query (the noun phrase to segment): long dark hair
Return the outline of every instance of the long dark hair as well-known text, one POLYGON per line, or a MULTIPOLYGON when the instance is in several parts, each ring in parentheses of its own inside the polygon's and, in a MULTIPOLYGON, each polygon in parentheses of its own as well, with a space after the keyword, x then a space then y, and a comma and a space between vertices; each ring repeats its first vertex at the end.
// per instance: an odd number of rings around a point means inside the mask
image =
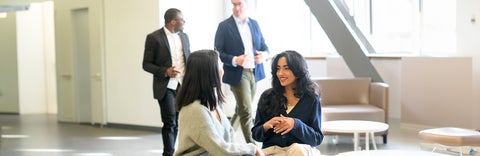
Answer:
POLYGON ((280 83, 279 79, 276 74, 278 69, 277 68, 279 58, 285 57, 289 68, 292 71, 296 78, 295 81, 295 91, 294 95, 299 98, 305 95, 305 94, 309 96, 314 97, 319 94, 318 91, 318 86, 315 82, 311 80, 306 61, 301 54, 295 51, 291 50, 287 50, 276 55, 273 60, 271 65, 272 83, 272 89, 267 92, 269 97, 267 101, 262 101, 265 103, 258 106, 265 110, 263 110, 266 114, 270 118, 274 116, 279 116, 276 113, 283 109, 286 109, 286 99, 283 95, 285 89, 280 83))
POLYGON ((222 92, 220 78, 219 74, 218 53, 213 50, 200 50, 191 53, 188 58, 186 63, 185 74, 181 87, 178 92, 176 98, 176 107, 177 111, 180 111, 182 107, 190 104, 196 100, 200 100, 200 103, 211 110, 216 109, 217 105, 224 102, 224 96, 222 92))

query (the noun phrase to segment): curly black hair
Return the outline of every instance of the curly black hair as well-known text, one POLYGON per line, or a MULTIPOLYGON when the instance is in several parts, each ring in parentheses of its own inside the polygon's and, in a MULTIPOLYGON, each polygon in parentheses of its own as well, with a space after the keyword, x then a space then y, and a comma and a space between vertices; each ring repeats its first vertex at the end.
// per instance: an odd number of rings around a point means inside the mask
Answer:
POLYGON ((280 110, 285 110, 287 101, 283 94, 285 92, 285 88, 280 83, 279 79, 276 74, 278 69, 277 68, 279 58, 286 57, 288 67, 292 71, 296 78, 295 81, 295 91, 294 95, 299 98, 306 94, 312 97, 319 95, 318 90, 318 86, 315 82, 311 80, 306 61, 302 55, 295 51, 291 50, 287 50, 276 55, 273 60, 271 65, 272 83, 272 89, 268 90, 262 95, 262 98, 259 102, 259 109, 266 113, 268 119, 269 118, 279 115, 280 110))

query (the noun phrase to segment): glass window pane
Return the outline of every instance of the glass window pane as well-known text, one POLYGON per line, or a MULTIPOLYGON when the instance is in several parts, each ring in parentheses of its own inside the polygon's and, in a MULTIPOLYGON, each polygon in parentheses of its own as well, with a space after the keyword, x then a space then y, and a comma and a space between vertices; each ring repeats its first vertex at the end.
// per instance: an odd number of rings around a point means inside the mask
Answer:
POLYGON ((422 8, 423 20, 421 38, 421 43, 422 43, 420 51, 421 54, 432 55, 443 55, 454 54, 456 50, 456 0, 423 0, 423 10, 422 8))
POLYGON ((270 53, 273 55, 285 50, 295 50, 301 53, 305 56, 315 56, 324 55, 333 51, 335 51, 328 38, 317 21, 313 16, 305 2, 302 0, 284 0, 280 1, 276 0, 258 0, 256 2, 255 17, 259 23, 266 41, 270 49, 270 53))
POLYGON ((414 1, 410 0, 372 0, 372 17, 373 21, 372 24, 373 30, 370 42, 378 53, 395 52, 411 52, 415 51, 416 29, 415 12, 415 6, 414 1))
POLYGON ((454 54, 456 45, 455 38, 456 33, 455 29, 456 4, 455 0, 363 0, 346 0, 350 10, 350 14, 354 17, 357 25, 367 37, 377 52, 378 53, 410 53, 424 55, 435 55, 454 54), (368 3, 372 2, 372 30, 370 33, 369 14, 368 3))

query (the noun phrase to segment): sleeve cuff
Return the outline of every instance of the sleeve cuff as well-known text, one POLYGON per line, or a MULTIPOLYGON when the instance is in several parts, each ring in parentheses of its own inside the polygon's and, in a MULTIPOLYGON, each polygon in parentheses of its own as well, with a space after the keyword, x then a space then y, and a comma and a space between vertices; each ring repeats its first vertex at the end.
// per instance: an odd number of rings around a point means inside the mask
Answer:
POLYGON ((254 156, 256 155, 256 149, 257 149, 255 144, 251 143, 248 143, 249 147, 250 145, 250 150, 252 150, 248 153, 250 153, 254 156))
POLYGON ((232 63, 231 61, 233 67, 237 67, 236 61, 235 61, 237 57, 235 55, 232 59, 232 63))

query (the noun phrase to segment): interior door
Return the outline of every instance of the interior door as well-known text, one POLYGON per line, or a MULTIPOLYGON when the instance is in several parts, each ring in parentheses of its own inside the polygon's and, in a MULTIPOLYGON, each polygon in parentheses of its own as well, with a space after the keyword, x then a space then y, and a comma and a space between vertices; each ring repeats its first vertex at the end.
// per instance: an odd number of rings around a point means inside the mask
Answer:
POLYGON ((104 92, 105 81, 103 78, 104 73, 103 44, 103 0, 87 0, 85 1, 75 1, 75 4, 70 1, 55 1, 55 5, 59 8, 55 9, 56 51, 56 57, 58 78, 57 81, 58 93, 58 120, 64 122, 73 122, 94 123, 106 124, 104 92))
MULTIPOLYGON (((89 54, 90 62, 90 96, 91 108, 90 106, 91 114, 91 118, 90 123, 94 124, 106 125, 106 111, 105 106, 106 104, 104 98, 105 94, 104 89, 105 81, 104 76, 104 64, 103 53, 101 49, 101 43, 90 40, 90 56, 89 54)), ((99 33, 94 33, 90 32, 90 37, 101 38, 99 33)), ((101 4, 101 1, 98 1, 94 4, 101 4)))
POLYGON ((74 87, 75 103, 74 108, 75 118, 74 122, 81 123, 89 123, 93 124, 97 123, 102 125, 106 123, 104 110, 103 89, 104 80, 103 82, 101 51, 98 50, 96 43, 92 43, 92 38, 98 35, 91 30, 92 26, 89 8, 81 8, 72 10, 73 52, 73 65, 74 73, 73 77, 74 81, 74 87))
POLYGON ((89 12, 88 8, 84 8, 80 9, 72 10, 73 37, 74 55, 74 69, 75 73, 74 77, 75 91, 75 106, 76 122, 85 123, 90 123, 91 121, 91 92, 90 65, 90 61, 89 28, 89 12))

